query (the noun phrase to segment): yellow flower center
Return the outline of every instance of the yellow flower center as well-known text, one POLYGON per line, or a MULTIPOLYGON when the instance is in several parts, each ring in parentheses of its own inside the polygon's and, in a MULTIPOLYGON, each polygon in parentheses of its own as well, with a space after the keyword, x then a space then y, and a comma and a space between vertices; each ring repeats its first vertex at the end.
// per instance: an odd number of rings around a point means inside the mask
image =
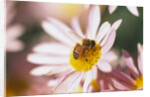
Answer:
POLYGON ((92 80, 91 83, 91 84, 96 92, 98 92, 100 90, 98 86, 98 84, 96 80, 92 80))
POLYGON ((134 85, 133 90, 136 90, 142 87, 143 87, 143 76, 142 76, 138 78, 134 81, 134 85))
POLYGON ((73 49, 70 54, 70 63, 72 67, 78 71, 87 71, 91 70, 94 65, 95 67, 95 65, 98 61, 101 56, 101 52, 100 48, 101 49, 99 45, 97 44, 96 43, 94 40, 85 39, 79 44, 78 42, 73 48, 73 49))

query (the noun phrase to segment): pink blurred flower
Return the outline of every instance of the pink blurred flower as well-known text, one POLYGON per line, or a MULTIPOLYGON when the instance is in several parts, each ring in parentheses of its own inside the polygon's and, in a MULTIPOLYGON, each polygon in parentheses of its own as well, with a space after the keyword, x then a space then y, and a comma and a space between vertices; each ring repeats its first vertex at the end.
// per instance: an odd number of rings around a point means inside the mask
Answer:
POLYGON ((15 2, 7 0, 6 3, 7 4, 6 9, 6 51, 11 52, 15 52, 23 50, 24 46, 23 42, 22 42, 18 39, 16 39, 22 35, 24 31, 24 27, 20 24, 12 24, 14 18, 16 14, 16 11, 14 7, 15 6, 15 2))
POLYGON ((143 53, 142 46, 139 44, 137 45, 138 49, 138 59, 137 57, 138 68, 136 67, 132 58, 125 50, 122 51, 123 53, 124 58, 127 66, 128 68, 125 73, 120 71, 121 70, 117 71, 117 69, 114 73, 113 71, 113 75, 115 75, 119 80, 120 78, 121 82, 116 82, 116 87, 122 90, 132 90, 143 89, 143 62, 142 64, 143 60, 143 53))
MULTIPOLYGON (((133 15, 138 16, 139 16, 139 15, 137 7, 126 6, 128 7, 126 7, 133 15)), ((116 10, 118 6, 113 5, 109 5, 108 10, 111 15, 115 10, 116 10)))
POLYGON ((68 23, 68 19, 69 21, 74 15, 78 15, 77 16, 84 11, 84 6, 82 5, 62 3, 58 3, 42 2, 30 2, 24 1, 26 2, 17 2, 18 6, 16 7, 18 7, 18 11, 19 11, 17 16, 17 20, 24 23, 29 25, 32 24, 36 23, 40 23, 48 17, 55 17, 68 23))
POLYGON ((19 24, 16 24, 11 26, 7 29, 6 36, 6 51, 11 52, 15 52, 23 50, 24 46, 23 42, 22 42, 18 39, 16 39, 22 35, 24 31, 24 27, 23 26, 19 24))
POLYGON ((86 31, 85 36, 83 33, 80 27, 78 18, 77 17, 73 18, 71 23, 73 30, 65 24, 53 18, 49 18, 49 20, 42 23, 42 25, 45 31, 50 35, 60 42, 61 43, 46 43, 38 45, 33 49, 34 53, 28 55, 27 58, 28 61, 39 65, 43 65, 45 66, 40 66, 36 68, 31 71, 31 74, 37 76, 48 75, 52 76, 57 74, 58 78, 54 80, 50 80, 49 85, 54 87, 54 89, 53 93, 68 93, 72 92, 80 83, 82 79, 84 82, 82 88, 83 86, 83 92, 88 92, 90 83, 97 78, 97 71, 98 69, 102 71, 102 72, 106 72, 108 73, 112 71, 112 68, 108 61, 115 59, 116 57, 114 53, 109 51, 113 45, 115 40, 116 35, 116 31, 119 27, 122 21, 123 20, 117 20, 114 24, 113 22, 112 27, 109 22, 105 22, 101 25, 100 29, 99 27, 101 18, 100 14, 100 10, 98 6, 93 6, 89 13, 86 27, 86 31), (86 56, 88 56, 88 60, 82 60, 81 56, 77 61, 73 56, 73 49, 77 43, 79 43, 84 40, 82 39, 87 39, 92 40, 96 42, 95 46, 95 50, 92 49, 87 52, 86 51, 86 56), (93 52, 91 53, 89 55, 89 52, 93 52))
POLYGON ((15 2, 14 2, 7 0, 6 1, 6 26, 10 25, 12 21, 16 14, 16 10, 14 10, 14 8, 15 2), (8 14, 9 14, 9 15, 8 16, 8 14))

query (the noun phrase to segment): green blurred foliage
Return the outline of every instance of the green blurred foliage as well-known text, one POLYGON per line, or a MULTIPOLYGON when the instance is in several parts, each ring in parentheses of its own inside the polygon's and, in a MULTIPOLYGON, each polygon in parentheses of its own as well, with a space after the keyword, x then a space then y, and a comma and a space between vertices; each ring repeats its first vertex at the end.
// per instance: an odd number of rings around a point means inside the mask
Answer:
POLYGON ((141 16, 137 17, 130 13, 128 9, 124 6, 118 6, 118 7, 115 11, 115 12, 110 15, 108 11, 108 8, 106 8, 106 10, 102 17, 102 22, 109 21, 111 24, 115 22, 116 20, 121 19, 123 20, 122 23, 117 32, 116 40, 114 46, 115 47, 119 48, 121 54, 121 50, 124 49, 128 51, 128 52, 132 54, 137 53, 137 43, 139 43, 143 44, 143 9, 142 7, 138 7, 138 11, 140 15, 141 16))

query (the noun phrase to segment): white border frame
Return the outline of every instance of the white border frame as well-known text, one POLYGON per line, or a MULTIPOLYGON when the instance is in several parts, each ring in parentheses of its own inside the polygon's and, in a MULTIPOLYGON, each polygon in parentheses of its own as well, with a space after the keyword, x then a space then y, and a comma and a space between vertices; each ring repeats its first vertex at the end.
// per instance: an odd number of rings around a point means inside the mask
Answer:
POLYGON ((5 17, 4 8, 4 1, 2 0, 0 0, 0 97, 4 97, 4 74, 5 76, 4 71, 4 49, 5 39, 4 36, 5 38, 4 31, 4 21, 5 17))
MULTIPOLYGON (((150 37, 150 32, 149 28, 150 24, 149 25, 150 20, 149 7, 149 0, 113 0, 15 0, 18 1, 36 1, 41 2, 39 1, 46 2, 52 2, 67 3, 90 4, 94 4, 111 5, 121 5, 126 6, 124 5, 137 6, 144 6, 144 25, 144 32, 143 30, 144 38, 144 71, 144 90, 142 91, 138 91, 120 92, 107 92, 95 93, 71 94, 64 94, 46 95, 41 95, 35 97, 49 97, 49 96, 54 97, 68 97, 73 96, 71 97, 81 96, 92 97, 90 96, 101 97, 148 97, 148 95, 150 96, 149 92, 150 80, 149 73, 150 75, 150 61, 149 63, 150 57, 150 43, 149 45, 150 37)), ((4 75, 4 65, 1 64, 4 64, 4 45, 5 41, 4 28, 4 1, 2 0, 0 0, 1 4, 0 2, 0 96, 4 97, 5 96, 1 94, 4 93, 4 79, 3 81, 4 75)), ((26 96, 29 97, 34 97, 36 96, 26 96)), ((17 96, 20 97, 24 97, 22 96, 17 96)))

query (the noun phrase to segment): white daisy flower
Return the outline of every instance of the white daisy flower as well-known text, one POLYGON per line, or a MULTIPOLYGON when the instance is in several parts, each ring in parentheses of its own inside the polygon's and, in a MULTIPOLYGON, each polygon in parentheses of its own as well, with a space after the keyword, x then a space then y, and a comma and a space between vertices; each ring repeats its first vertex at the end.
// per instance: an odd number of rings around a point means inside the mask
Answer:
MULTIPOLYGON (((139 13, 137 7, 126 6, 126 7, 133 15, 138 16, 139 16, 139 13)), ((118 6, 112 5, 111 4, 108 8, 109 13, 111 14, 116 10, 118 6)))
POLYGON ((89 86, 93 80, 97 79, 97 70, 99 69, 104 72, 112 72, 112 68, 108 61, 115 59, 116 57, 114 53, 109 51, 112 47, 114 43, 116 36, 116 32, 120 25, 122 21, 121 19, 110 25, 110 23, 106 21, 99 27, 101 19, 100 12, 100 10, 98 6, 92 6, 92 8, 89 13, 86 27, 86 31, 85 36, 81 29, 78 18, 77 17, 73 18, 71 23, 72 29, 70 27, 58 20, 53 18, 49 18, 49 20, 42 23, 42 26, 47 33, 54 38, 60 42, 61 43, 46 43, 38 45, 33 49, 34 53, 28 55, 27 58, 28 61, 34 63, 34 64, 43 65, 33 69, 30 74, 37 76, 48 75, 55 75, 60 76, 55 80, 50 80, 49 84, 48 85, 52 87, 53 85, 54 89, 53 93, 69 93, 73 91, 80 83, 82 79, 84 82, 82 87, 82 91, 86 93, 89 89, 89 86))

